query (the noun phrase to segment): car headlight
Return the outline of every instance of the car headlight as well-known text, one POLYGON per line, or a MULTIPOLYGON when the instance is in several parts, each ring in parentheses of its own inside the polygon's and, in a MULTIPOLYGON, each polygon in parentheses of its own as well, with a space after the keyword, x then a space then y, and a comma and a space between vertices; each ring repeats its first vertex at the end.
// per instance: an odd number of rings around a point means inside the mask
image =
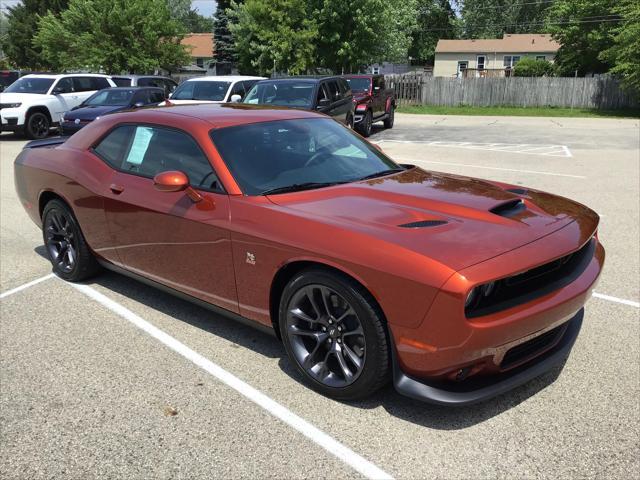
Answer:
POLYGON ((8 103, 1 106, 4 108, 19 108, 21 105, 21 103, 8 103))
POLYGON ((469 293, 466 299, 465 304, 465 308, 468 308, 475 303, 475 301, 478 297, 479 292, 478 288, 473 288, 469 293))

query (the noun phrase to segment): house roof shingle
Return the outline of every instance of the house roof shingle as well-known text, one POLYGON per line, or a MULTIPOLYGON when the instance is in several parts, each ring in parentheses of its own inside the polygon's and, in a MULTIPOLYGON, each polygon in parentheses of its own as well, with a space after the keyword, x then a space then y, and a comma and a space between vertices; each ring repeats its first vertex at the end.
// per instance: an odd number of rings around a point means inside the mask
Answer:
POLYGON ((553 39, 550 34, 504 34, 503 38, 499 39, 448 40, 440 39, 437 44, 435 53, 491 53, 495 52, 514 53, 556 52, 560 48, 560 44, 553 39))
POLYGON ((213 56, 214 42, 212 33, 189 33, 181 40, 181 44, 187 46, 190 51, 190 57, 201 57, 210 58, 213 56))

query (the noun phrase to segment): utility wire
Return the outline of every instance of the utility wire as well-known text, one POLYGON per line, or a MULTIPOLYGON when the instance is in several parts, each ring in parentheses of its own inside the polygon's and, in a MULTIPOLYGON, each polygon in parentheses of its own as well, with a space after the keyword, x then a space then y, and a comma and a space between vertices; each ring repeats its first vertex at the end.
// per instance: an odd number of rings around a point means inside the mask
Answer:
MULTIPOLYGON (((581 19, 558 22, 527 22, 507 24, 487 25, 483 27, 487 28, 520 27, 544 25, 556 25, 577 24, 600 23, 618 22, 624 20, 621 18, 614 18, 610 19, 599 19, 587 20, 581 19)), ((450 31, 453 27, 445 28, 425 29, 421 29, 422 32, 429 31, 450 31)))

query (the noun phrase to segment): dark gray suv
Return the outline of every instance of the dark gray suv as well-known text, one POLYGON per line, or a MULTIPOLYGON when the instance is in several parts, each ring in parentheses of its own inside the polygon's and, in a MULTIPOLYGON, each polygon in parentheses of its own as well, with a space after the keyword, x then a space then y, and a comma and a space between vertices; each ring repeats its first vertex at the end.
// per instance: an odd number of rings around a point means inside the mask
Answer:
POLYGON ((172 79, 167 77, 148 75, 114 75, 110 77, 116 84, 119 87, 155 87, 164 89, 166 98, 175 90, 178 85, 178 83, 172 79))
POLYGON ((338 76, 320 77, 296 76, 258 81, 244 97, 243 103, 252 104, 277 105, 292 108, 317 111, 330 116, 351 128, 353 127, 354 111, 353 96, 349 85, 346 80, 338 76))

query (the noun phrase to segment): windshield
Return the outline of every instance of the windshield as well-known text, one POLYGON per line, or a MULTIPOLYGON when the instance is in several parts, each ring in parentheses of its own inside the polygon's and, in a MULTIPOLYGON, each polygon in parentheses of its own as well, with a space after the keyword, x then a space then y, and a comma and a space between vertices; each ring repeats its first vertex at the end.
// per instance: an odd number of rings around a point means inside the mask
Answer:
POLYGON ((34 78, 22 77, 14 82, 3 91, 5 92, 22 93, 45 94, 47 93, 54 81, 54 79, 48 78, 34 78))
POLYGON ((264 104, 304 108, 311 109, 313 102, 313 95, 315 84, 311 82, 275 82, 271 83, 267 82, 262 82, 253 86, 245 98, 244 103, 251 104, 264 104))
POLYGON ((371 79, 367 78, 346 78, 346 79, 350 86, 352 91, 359 92, 369 92, 371 85, 371 79))
POLYGON ((125 89, 121 90, 117 89, 113 90, 107 89, 96 93, 87 99, 83 104, 85 106, 118 106, 129 105, 136 90, 130 89, 125 89))
POLYGON ((193 100, 216 101, 224 101, 231 82, 215 81, 187 81, 178 86, 174 93, 172 94, 171 99, 178 100, 193 100))
POLYGON ((346 183, 389 170, 401 168, 377 149, 334 120, 326 118, 303 119, 271 121, 217 129, 210 132, 213 142, 244 193, 250 195, 258 195, 269 190, 310 183, 317 184, 346 183))

